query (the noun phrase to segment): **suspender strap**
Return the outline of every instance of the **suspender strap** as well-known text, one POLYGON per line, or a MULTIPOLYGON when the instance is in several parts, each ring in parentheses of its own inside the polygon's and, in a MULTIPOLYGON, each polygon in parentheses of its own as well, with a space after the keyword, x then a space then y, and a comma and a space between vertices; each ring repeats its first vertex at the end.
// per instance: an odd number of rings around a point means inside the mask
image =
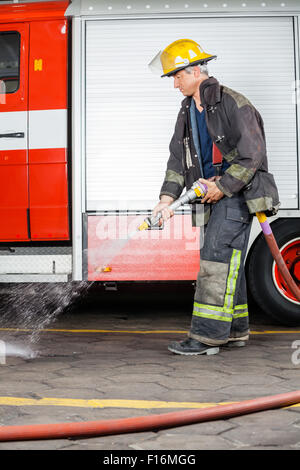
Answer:
POLYGON ((213 143, 212 156, 212 162, 215 169, 215 176, 220 176, 221 172, 223 157, 221 152, 215 144, 216 143, 213 143))

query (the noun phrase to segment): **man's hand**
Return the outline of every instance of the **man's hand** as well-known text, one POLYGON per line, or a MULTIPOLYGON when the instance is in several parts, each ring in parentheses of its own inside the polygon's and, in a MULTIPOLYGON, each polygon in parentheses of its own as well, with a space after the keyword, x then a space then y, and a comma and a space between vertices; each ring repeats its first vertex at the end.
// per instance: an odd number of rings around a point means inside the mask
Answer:
POLYGON ((174 212, 170 210, 168 206, 175 200, 171 197, 164 194, 161 198, 160 202, 157 204, 153 210, 152 214, 155 216, 156 215, 160 212, 162 213, 162 220, 166 221, 175 214, 174 213, 174 212))
POLYGON ((212 181, 204 179, 199 179, 200 182, 206 184, 206 185, 208 189, 206 196, 201 200, 201 203, 206 203, 204 202, 211 203, 215 203, 221 199, 224 195, 224 194, 216 185, 214 181, 212 181))

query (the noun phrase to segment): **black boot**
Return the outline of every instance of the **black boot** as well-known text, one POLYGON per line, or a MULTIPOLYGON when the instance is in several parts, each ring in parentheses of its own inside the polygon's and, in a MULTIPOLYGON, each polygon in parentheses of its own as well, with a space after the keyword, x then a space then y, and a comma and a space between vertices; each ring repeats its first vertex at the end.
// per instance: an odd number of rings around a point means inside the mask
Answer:
POLYGON ((211 355, 219 353, 219 347, 206 345, 198 341, 191 338, 186 338, 188 339, 178 342, 173 342, 168 346, 168 350, 176 354, 185 355, 199 355, 204 354, 211 355))

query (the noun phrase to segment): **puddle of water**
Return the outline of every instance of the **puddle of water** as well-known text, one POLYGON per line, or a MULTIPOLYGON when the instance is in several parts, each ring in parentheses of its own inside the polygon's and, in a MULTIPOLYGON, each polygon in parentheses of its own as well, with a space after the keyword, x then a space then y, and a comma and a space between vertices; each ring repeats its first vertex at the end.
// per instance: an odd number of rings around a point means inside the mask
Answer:
POLYGON ((34 351, 33 349, 26 345, 17 344, 5 342, 4 345, 5 345, 2 352, 3 353, 5 358, 10 357, 20 357, 26 359, 33 359, 37 357, 38 355, 38 351, 34 351))

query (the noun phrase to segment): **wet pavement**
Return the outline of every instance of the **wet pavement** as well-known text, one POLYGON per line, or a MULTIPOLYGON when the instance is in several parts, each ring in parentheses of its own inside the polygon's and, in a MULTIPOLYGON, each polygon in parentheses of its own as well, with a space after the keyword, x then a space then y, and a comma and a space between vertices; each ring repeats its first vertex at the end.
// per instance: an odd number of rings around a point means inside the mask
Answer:
MULTIPOLYGON (((253 307, 250 315, 251 333, 247 348, 221 348, 219 355, 185 357, 172 354, 166 349, 170 342, 184 337, 189 328, 192 297, 191 288, 181 290, 175 286, 165 290, 161 288, 154 291, 148 288, 116 292, 95 291, 69 310, 62 314, 39 335, 38 341, 30 343, 30 331, 14 330, 13 318, 10 326, 12 330, 0 330, 0 345, 14 344, 21 348, 30 348, 36 357, 24 357, 0 356, 0 426, 15 425, 91 421, 152 415, 228 402, 232 402, 300 390, 300 327, 287 328, 276 324, 253 307)), ((128 450, 300 450, 300 405, 282 409, 270 410, 232 418, 150 432, 136 432, 120 435, 75 439, 62 439, 0 443, 0 450, 128 450)))

